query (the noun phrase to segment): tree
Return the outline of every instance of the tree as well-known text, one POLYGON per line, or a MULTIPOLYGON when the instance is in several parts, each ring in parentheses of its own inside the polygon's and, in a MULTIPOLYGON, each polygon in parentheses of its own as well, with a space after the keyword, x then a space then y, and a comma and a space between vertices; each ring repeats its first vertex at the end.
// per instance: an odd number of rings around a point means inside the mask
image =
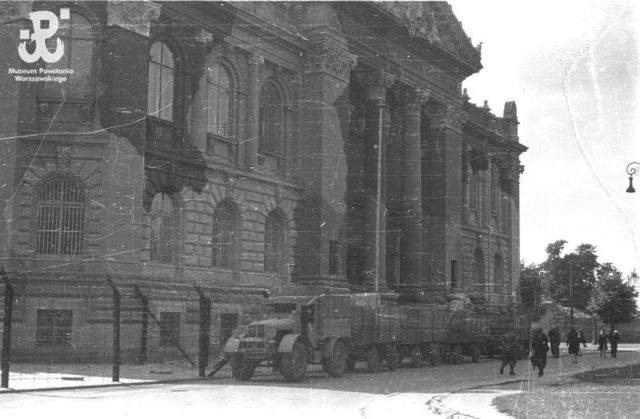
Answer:
POLYGON ((543 292, 543 276, 544 274, 539 265, 531 264, 525 267, 521 262, 520 285, 520 294, 523 305, 530 313, 533 313, 534 320, 538 320, 543 313, 540 311, 543 292))
POLYGON ((597 260, 596 248, 590 244, 580 244, 574 252, 560 256, 567 241, 563 240, 558 240, 546 246, 547 260, 540 265, 547 273, 549 279, 546 291, 554 301, 582 310, 586 310, 596 281, 594 270, 600 266, 597 260))
POLYGON ((633 286, 623 281, 621 273, 610 263, 604 263, 597 271, 598 279, 591 296, 588 307, 589 311, 600 316, 604 322, 609 323, 613 329, 617 323, 631 321, 637 314, 637 307, 636 300, 638 293, 633 286))

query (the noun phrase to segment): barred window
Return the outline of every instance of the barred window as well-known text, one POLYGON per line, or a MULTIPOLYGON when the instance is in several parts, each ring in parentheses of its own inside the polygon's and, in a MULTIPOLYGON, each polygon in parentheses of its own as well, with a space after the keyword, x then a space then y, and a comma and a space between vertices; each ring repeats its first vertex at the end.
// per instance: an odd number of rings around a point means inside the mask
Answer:
POLYGON ((232 117, 233 93, 230 76, 227 70, 219 64, 215 64, 207 70, 208 103, 207 102, 208 109, 207 132, 213 134, 227 138, 232 136, 232 117))
POLYGON ((220 324, 220 344, 224 345, 231 336, 233 331, 238 325, 238 313, 221 313, 220 324))
POLYGON ((171 312, 161 312, 160 315, 160 325, 161 323, 159 345, 162 346, 169 346, 181 343, 180 340, 181 313, 171 312))
POLYGON ((481 184, 481 178, 480 171, 475 169, 469 164, 469 170, 468 195, 468 206, 470 211, 474 214, 476 223, 480 222, 481 208, 481 199, 482 195, 481 184))
POLYGON ((212 266, 214 266, 231 269, 235 269, 238 253, 238 226, 239 222, 237 213, 232 205, 227 202, 223 202, 215 208, 213 220, 212 261, 212 266))
POLYGON ((55 178, 43 184, 36 193, 36 210, 35 253, 40 254, 65 255, 78 255, 82 251, 85 204, 86 199, 83 185, 71 178, 55 178))
POLYGON ((178 218, 172 202, 169 196, 164 193, 159 193, 153 198, 151 209, 150 255, 150 260, 166 263, 170 263, 174 261, 174 255, 175 243, 178 237, 178 218))
POLYGON ((284 221, 277 211, 274 210, 267 216, 265 230, 265 242, 264 265, 265 272, 284 273, 286 256, 285 241, 286 234, 284 221))
POLYGON ((170 49, 166 43, 158 41, 152 44, 150 51, 149 63, 148 94, 147 114, 164 120, 173 121, 174 84, 175 70, 175 64, 173 55, 170 49))
POLYGON ((63 346, 71 344, 72 328, 72 310, 61 310, 37 309, 36 336, 36 347, 63 346))
POLYGON ((260 133, 259 131, 260 151, 263 152, 278 154, 283 154, 283 141, 284 125, 283 102, 280 92, 273 82, 269 81, 263 86, 260 97, 259 110, 260 113, 259 118, 260 133))

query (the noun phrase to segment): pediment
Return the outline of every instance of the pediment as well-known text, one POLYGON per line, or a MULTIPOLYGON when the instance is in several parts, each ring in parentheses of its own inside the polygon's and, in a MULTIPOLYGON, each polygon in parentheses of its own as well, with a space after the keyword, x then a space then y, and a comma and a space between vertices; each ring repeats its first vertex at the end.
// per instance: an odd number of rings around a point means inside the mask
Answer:
POLYGON ((448 3, 437 1, 430 2, 412 1, 383 1, 374 3, 378 7, 382 9, 402 24, 407 29, 409 37, 424 40, 429 44, 444 51, 459 60, 475 72, 481 70, 481 55, 479 49, 473 46, 470 39, 464 31, 461 24, 457 19, 448 3))

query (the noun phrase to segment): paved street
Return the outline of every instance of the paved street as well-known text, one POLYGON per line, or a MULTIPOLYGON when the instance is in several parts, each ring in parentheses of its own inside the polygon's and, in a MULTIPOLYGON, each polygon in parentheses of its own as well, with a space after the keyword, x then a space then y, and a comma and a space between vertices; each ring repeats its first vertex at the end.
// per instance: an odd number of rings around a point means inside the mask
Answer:
POLYGON ((146 385, 121 385, 98 388, 81 388, 68 390, 0 393, 0 404, 4 417, 35 417, 42 414, 50 418, 123 417, 177 417, 181 415, 213 415, 217 417, 253 417, 280 418, 295 411, 309 418, 357 418, 388 418, 395 415, 406 417, 489 418, 503 418, 491 405, 493 397, 510 392, 525 394, 536 386, 553 384, 560 385, 570 382, 570 374, 605 366, 622 365, 637 361, 640 354, 635 350, 622 350, 617 360, 601 359, 590 347, 580 359, 580 364, 572 365, 569 357, 565 354, 559 359, 550 359, 544 378, 540 378, 531 370, 529 362, 523 361, 518 364, 516 376, 502 376, 498 373, 499 361, 485 358, 478 364, 471 363, 414 369, 407 367, 391 372, 382 370, 375 374, 364 372, 364 364, 358 364, 358 370, 339 379, 329 378, 315 366, 302 383, 294 385, 285 382, 282 377, 266 372, 245 383, 240 383, 226 377, 187 382, 146 385))

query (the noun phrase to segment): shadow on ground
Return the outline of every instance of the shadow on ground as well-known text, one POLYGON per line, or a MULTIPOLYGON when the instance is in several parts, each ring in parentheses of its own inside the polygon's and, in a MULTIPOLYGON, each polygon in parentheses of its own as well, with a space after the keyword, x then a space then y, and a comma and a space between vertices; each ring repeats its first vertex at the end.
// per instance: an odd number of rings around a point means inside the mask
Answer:
POLYGON ((618 385, 622 384, 635 385, 640 384, 640 364, 634 364, 618 367, 604 368, 596 369, 575 374, 570 377, 583 383, 605 384, 613 384, 618 385))

